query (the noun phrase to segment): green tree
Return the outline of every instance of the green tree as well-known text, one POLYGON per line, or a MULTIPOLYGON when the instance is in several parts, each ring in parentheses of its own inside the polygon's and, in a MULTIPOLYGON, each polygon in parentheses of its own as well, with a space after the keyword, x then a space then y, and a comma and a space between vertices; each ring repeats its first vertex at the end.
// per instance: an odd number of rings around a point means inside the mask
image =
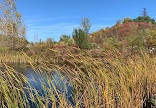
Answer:
POLYGON ((121 23, 132 22, 134 22, 132 21, 134 20, 129 17, 123 19, 125 20, 121 23))
POLYGON ((52 38, 47 38, 46 43, 53 43, 54 41, 54 39, 52 38))
POLYGON ((138 17, 135 19, 134 18, 134 22, 145 22, 153 24, 155 24, 155 20, 150 18, 149 16, 144 17, 140 16, 138 17))
POLYGON ((89 47, 88 34, 87 36, 86 31, 83 30, 79 28, 80 29, 74 29, 73 34, 74 35, 72 35, 74 40, 75 40, 77 46, 82 49, 88 49, 89 47))
POLYGON ((143 14, 142 15, 144 16, 140 16, 134 19, 132 19, 129 17, 125 18, 123 22, 123 23, 130 22, 145 22, 153 24, 155 24, 155 20, 151 18, 146 14, 148 13, 145 7, 144 9, 143 7, 144 11, 143 9, 143 14))
POLYGON ((74 40, 69 36, 67 35, 63 35, 60 37, 60 41, 59 42, 64 44, 65 45, 70 45, 74 44, 74 40))
POLYGON ((42 41, 40 37, 39 44, 42 44, 42 41))
POLYGON ((86 34, 88 34, 91 26, 90 20, 88 18, 84 18, 80 20, 82 21, 80 28, 81 27, 82 30, 85 31, 86 34))
POLYGON ((60 41, 62 41, 66 43, 68 43, 68 41, 71 37, 67 35, 63 35, 60 37, 60 41))
POLYGON ((123 20, 119 19, 116 23, 117 25, 121 24, 121 21, 123 20))

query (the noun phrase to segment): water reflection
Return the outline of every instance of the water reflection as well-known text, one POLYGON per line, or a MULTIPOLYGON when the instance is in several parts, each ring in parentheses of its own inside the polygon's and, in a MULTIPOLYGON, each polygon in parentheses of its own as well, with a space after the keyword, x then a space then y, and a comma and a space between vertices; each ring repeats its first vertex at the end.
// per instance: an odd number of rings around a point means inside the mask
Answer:
MULTIPOLYGON (((28 81, 30 85, 26 84, 23 86, 28 87, 32 86, 30 87, 38 91, 38 95, 43 98, 47 101, 48 100, 49 105, 48 103, 49 108, 52 107, 52 100, 49 95, 51 95, 51 93, 47 90, 53 91, 53 95, 54 94, 56 99, 58 99, 58 98, 55 91, 53 86, 52 83, 54 84, 59 94, 64 94, 64 95, 70 103, 71 104, 74 106, 75 106, 75 102, 73 100, 74 95, 73 94, 73 89, 71 83, 69 81, 68 77, 62 74, 55 72, 49 72, 49 73, 42 69, 37 69, 36 73, 33 68, 30 66, 25 66, 17 64, 9 64, 9 66, 13 67, 16 71, 25 75, 28 79, 28 81)), ((36 104, 30 99, 30 90, 29 93, 26 89, 26 94, 28 98, 30 105, 30 107, 36 108, 36 104)), ((31 92, 33 93, 31 94, 36 95, 34 91, 31 92)), ((44 100, 43 103, 45 103, 46 104, 44 100)), ((57 105, 59 104, 57 103, 56 103, 57 105)))

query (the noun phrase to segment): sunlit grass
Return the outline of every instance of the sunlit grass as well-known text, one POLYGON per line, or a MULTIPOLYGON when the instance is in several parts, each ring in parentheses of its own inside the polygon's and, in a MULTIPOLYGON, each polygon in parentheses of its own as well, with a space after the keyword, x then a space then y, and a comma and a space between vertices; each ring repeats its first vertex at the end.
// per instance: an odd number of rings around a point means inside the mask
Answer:
POLYGON ((26 57, 20 52, 7 52, 9 53, 6 52, 4 53, 0 53, 0 60, 1 62, 10 63, 29 63, 27 61, 27 57, 26 57))
MULTIPOLYGON (((117 50, 113 50, 112 53, 107 53, 114 56, 112 57, 108 55, 108 57, 95 58, 90 55, 92 54, 85 55, 81 53, 75 55, 69 51, 68 56, 70 59, 67 61, 74 65, 72 67, 66 63, 62 66, 56 65, 52 65, 47 61, 39 61, 40 65, 36 66, 29 61, 32 67, 37 74, 40 78, 40 83, 42 86, 41 88, 43 91, 37 90, 29 84, 29 82, 27 78, 21 74, 19 74, 13 69, 4 64, 2 65, 7 69, 4 71, 0 71, 0 78, 1 82, 0 89, 1 90, 0 95, 0 100, 2 107, 7 106, 11 108, 14 107, 21 107, 30 106, 30 99, 35 107, 48 107, 51 103, 51 107, 67 107, 71 108, 76 107, 83 107, 87 108, 94 107, 92 108, 103 107, 110 107, 114 108, 116 107, 127 108, 138 107, 142 107, 147 100, 151 101, 154 97, 156 89, 156 59, 153 55, 152 58, 148 53, 144 52, 140 52, 140 54, 131 55, 130 57, 125 57, 121 52, 120 54, 117 50), (66 82, 71 85, 73 94, 71 97, 74 103, 73 105, 67 96, 68 92, 67 89, 66 82), (52 72, 56 71, 60 78, 60 82, 54 79, 52 72), (22 82, 27 83, 28 87, 24 87, 22 82), (29 91, 29 96, 26 95, 25 90, 29 91), (63 81, 63 85, 59 83, 63 81), (67 81, 67 76, 68 78, 68 82, 67 81)), ((34 81, 36 80, 32 78, 34 81)))
POLYGON ((3 72, 1 69, 0 74, 0 106, 5 108, 6 107, 11 108, 20 106, 23 107, 27 106, 28 102, 27 98, 25 97, 27 97, 25 91, 23 87, 23 83, 27 83, 27 78, 23 76, 24 75, 18 73, 13 69, 5 64, 2 64, 4 68, 3 72))

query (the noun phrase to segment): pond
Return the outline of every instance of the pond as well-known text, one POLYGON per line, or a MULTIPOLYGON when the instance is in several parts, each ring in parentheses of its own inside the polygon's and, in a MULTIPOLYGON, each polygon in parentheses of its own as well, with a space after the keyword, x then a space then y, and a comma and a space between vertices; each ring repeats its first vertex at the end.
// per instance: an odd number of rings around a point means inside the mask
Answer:
MULTIPOLYGON (((43 98, 43 102, 44 104, 48 104, 47 106, 50 108, 52 107, 52 97, 49 96, 52 95, 58 100, 58 102, 56 102, 56 106, 58 106, 59 105, 59 98, 57 94, 63 94, 71 105, 74 106, 75 106, 73 90, 72 84, 70 82, 69 78, 64 74, 53 71, 54 72, 48 72, 43 69, 38 69, 35 71, 31 66, 27 66, 16 64, 7 64, 16 70, 18 72, 24 75, 25 75, 28 80, 28 84, 26 84, 25 82, 24 87, 34 89, 39 93, 37 95, 32 89, 32 92, 29 91, 31 90, 25 90, 27 98, 28 98, 29 102, 31 108, 37 108, 36 102, 35 104, 31 98, 32 93, 35 96, 33 97, 38 97, 43 98), (53 91, 53 93, 49 92, 52 91, 53 91)), ((37 99, 36 99, 38 103, 39 103, 37 99)))

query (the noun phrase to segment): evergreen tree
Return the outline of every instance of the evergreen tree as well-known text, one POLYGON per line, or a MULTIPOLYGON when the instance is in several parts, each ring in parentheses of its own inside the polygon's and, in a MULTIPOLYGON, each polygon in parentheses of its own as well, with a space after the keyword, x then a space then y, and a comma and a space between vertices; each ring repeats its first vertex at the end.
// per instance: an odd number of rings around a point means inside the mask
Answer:
POLYGON ((150 18, 147 14, 148 13, 146 8, 142 8, 145 10, 143 10, 143 14, 142 15, 144 16, 140 16, 133 20, 135 22, 145 22, 153 24, 155 24, 155 20, 150 18))
POLYGON ((146 8, 142 8, 145 9, 141 12, 143 12, 142 16, 143 14, 143 17, 147 17, 148 16, 147 13, 148 13, 146 8))
POLYGON ((155 24, 155 20, 150 18, 149 16, 143 17, 140 16, 133 20, 135 22, 145 22, 153 24, 155 24))
POLYGON ((82 49, 89 49, 90 45, 88 37, 88 34, 91 26, 90 21, 88 18, 83 18, 82 21, 81 25, 79 29, 74 29, 73 33, 72 37, 73 35, 73 39, 74 39, 77 46, 82 49))
POLYGON ((75 40, 77 46, 82 49, 88 49, 89 47, 88 34, 87 36, 86 32, 79 28, 80 29, 74 29, 73 34, 74 35, 72 35, 74 40, 75 40))

